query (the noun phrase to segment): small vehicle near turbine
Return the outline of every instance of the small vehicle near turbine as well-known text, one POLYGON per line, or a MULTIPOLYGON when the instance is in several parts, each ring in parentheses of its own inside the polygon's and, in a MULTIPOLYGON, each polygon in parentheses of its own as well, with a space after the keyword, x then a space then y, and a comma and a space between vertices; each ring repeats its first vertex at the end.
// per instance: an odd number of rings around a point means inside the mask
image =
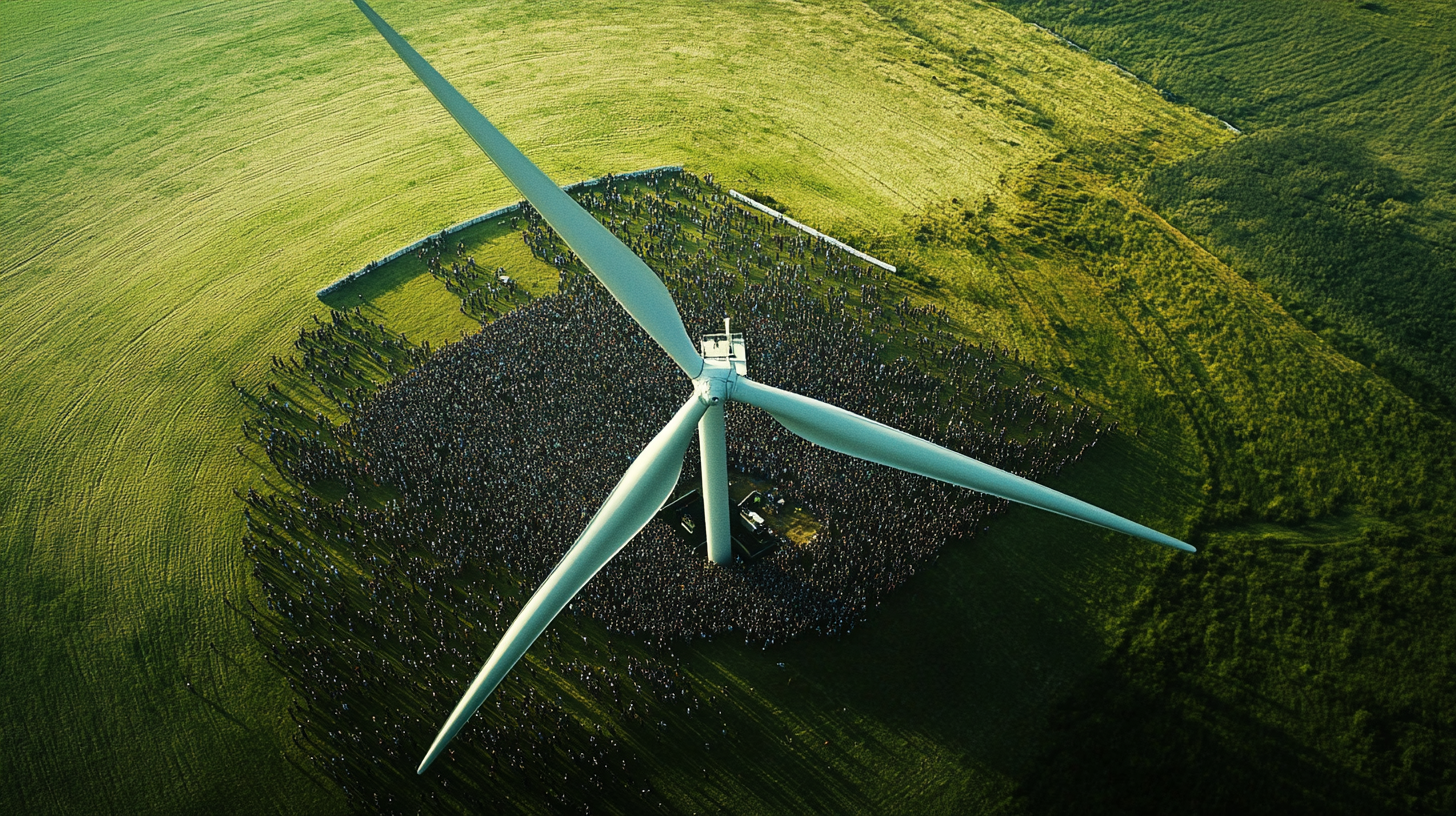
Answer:
POLYGON ((362 0, 355 3, 417 77, 601 283, 694 384, 693 393, 638 456, 572 546, 525 605, 442 728, 417 770, 423 774, 568 602, 660 511, 680 478, 685 454, 695 430, 699 439, 708 557, 717 565, 732 561, 724 408, 729 400, 762 408, 789 431, 813 443, 844 454, 1021 503, 1191 553, 1189 544, 1074 498, 849 411, 749 379, 745 338, 725 322, 724 333, 702 337, 701 353, 692 342, 666 286, 642 260, 544 174, 362 0))

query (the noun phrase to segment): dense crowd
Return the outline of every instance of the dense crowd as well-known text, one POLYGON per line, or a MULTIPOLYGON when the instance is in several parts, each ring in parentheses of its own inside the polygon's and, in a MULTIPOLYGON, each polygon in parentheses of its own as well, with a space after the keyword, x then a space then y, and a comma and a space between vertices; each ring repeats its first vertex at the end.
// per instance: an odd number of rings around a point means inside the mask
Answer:
MULTIPOLYGON (((356 420, 357 443, 374 478, 397 487, 411 508, 442 512, 441 537, 432 544, 448 560, 503 562, 540 581, 555 565, 635 457, 691 392, 691 384, 594 279, 574 268, 572 259, 529 214, 524 238, 536 254, 561 268, 562 292, 516 309, 440 352, 378 394, 356 420)), ((828 401, 1034 479, 1055 472, 1082 453, 1092 438, 1085 410, 1072 415, 1037 393, 1035 379, 1004 385, 998 351, 945 343, 944 315, 904 300, 889 308, 878 303, 878 270, 852 262, 835 248, 775 229, 773 223, 737 207, 710 204, 706 217, 686 199, 665 194, 621 198, 609 190, 587 202, 645 258, 662 259, 665 276, 692 335, 718 330, 726 313, 747 339, 752 378, 828 401), (900 336, 915 356, 885 360, 885 342, 900 336), (691 255, 681 236, 695 219, 700 249, 691 255), (986 421, 971 418, 970 404, 990 410, 986 421), (931 361, 946 375, 933 378, 920 365, 931 361)), ((766 643, 807 632, 844 633, 876 602, 930 561, 947 541, 968 537, 1004 502, 831 452, 798 439, 756 408, 733 402, 726 413, 730 467, 770 483, 819 522, 821 532, 813 544, 788 546, 751 563, 720 567, 681 543, 667 521, 653 521, 580 595, 574 607, 621 631, 670 638, 732 632, 766 643)), ((679 489, 691 489, 699 479, 695 442, 688 455, 679 489)))
MULTIPOLYGON (((727 411, 729 469, 752 479, 819 532, 748 563, 715 566, 663 521, 652 521, 587 587, 485 707, 435 778, 421 784, 409 772, 499 637, 642 449, 692 391, 686 378, 526 207, 516 223, 532 252, 558 269, 560 292, 516 307, 522 295, 500 269, 481 269, 460 244, 433 241, 420 257, 477 314, 499 315, 476 334, 434 350, 348 311, 300 330, 294 356, 273 359, 275 370, 313 395, 273 384, 252 399, 260 411, 244 429, 284 476, 307 488, 287 497, 245 493, 246 550, 265 589, 267 610, 238 609, 298 693, 298 746, 366 808, 389 812, 419 806, 421 796, 469 807, 503 804, 503 791, 528 792, 551 810, 572 811, 623 792, 641 810, 645 793, 615 735, 579 715, 558 680, 623 722, 655 731, 684 716, 697 724, 705 752, 722 727, 719 688, 693 688, 661 646, 683 639, 730 633, 764 645, 799 635, 845 633, 888 593, 932 561, 945 543, 972 538, 1005 502, 818 448, 792 435, 759 409, 734 402, 727 411), (633 635, 615 646, 592 626, 633 635), (335 425, 325 412, 350 417, 335 425)), ((944 312, 903 299, 884 302, 894 281, 825 244, 730 203, 713 182, 682 174, 631 187, 609 183, 579 195, 585 205, 663 274, 693 335, 720 331, 725 313, 747 338, 751 378, 848 408, 1032 479, 1055 473, 1085 452, 1105 428, 1088 410, 1051 396, 1034 375, 1020 374, 1009 350, 954 341, 944 312)), ((697 486, 696 442, 688 452, 679 491, 697 486)))
MULTIPOLYGON (((286 712, 298 729, 294 744, 366 811, 397 812, 491 808, 583 812, 586 804, 628 803, 627 807, 601 807, 604 812, 656 812, 647 783, 605 718, 582 714, 580 700, 612 713, 611 722, 652 732, 669 718, 704 716, 705 702, 677 670, 672 653, 655 653, 633 644, 618 644, 567 616, 535 645, 531 656, 474 717, 470 728, 427 778, 411 772, 446 716, 527 597, 530 587, 515 571, 491 565, 467 565, 434 557, 419 545, 442 538, 438 521, 409 512, 402 501, 371 503, 350 492, 343 502, 327 501, 311 490, 290 496, 239 493, 247 529, 243 545, 266 592, 260 608, 248 599, 234 609, 245 617, 267 660, 284 672, 298 699, 286 712)), ((277 428, 260 440, 279 453, 279 461, 306 470, 303 459, 350 446, 344 437, 321 449, 298 443, 310 437, 287 428, 302 414, 270 394, 258 401, 277 428)), ((366 492, 374 483, 349 455, 332 457, 331 477, 366 492)), ((699 727, 709 739, 723 728, 718 718, 699 727)), ((343 320, 341 331, 363 330, 343 320)))

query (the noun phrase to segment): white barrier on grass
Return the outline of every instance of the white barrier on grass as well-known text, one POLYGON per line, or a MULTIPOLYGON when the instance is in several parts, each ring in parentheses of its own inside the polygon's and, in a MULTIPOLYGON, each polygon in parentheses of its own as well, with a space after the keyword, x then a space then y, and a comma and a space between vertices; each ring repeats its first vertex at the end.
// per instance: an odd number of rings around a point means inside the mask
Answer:
POLYGON ((729 193, 730 197, 767 214, 793 227, 822 240, 857 257, 892 273, 896 272, 896 267, 892 265, 879 260, 844 243, 826 235, 742 194, 730 189, 729 193))
MULTIPOLYGON (((498 217, 518 211, 524 202, 516 202, 453 225, 399 249, 361 268, 338 279, 317 291, 316 296, 321 298, 363 277, 369 273, 433 241, 442 239, 452 234, 498 217)), ((682 171, 682 166, 673 165, 656 167, 608 176, 613 180, 637 178, 658 173, 673 173, 682 171)), ((596 186, 609 177, 599 177, 564 186, 563 190, 569 193, 579 188, 596 186)))

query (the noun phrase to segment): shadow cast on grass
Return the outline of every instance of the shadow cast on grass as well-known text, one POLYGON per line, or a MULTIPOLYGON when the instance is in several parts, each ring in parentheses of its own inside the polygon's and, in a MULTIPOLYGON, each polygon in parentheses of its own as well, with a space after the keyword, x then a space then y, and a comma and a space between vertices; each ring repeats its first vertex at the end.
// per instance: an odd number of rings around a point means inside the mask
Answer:
POLYGON ((368 303, 388 293, 401 289, 413 279, 429 273, 423 263, 411 256, 406 256, 370 272, 328 293, 319 296, 319 301, 332 309, 343 311, 368 303))
MULTIPOLYGON (((918 734, 967 755, 976 765, 1015 777, 1036 752, 1050 710, 1105 661, 1112 638, 1108 628, 1133 599, 1139 586, 1168 559, 1185 556, 1034 509, 1015 507, 974 538, 947 543, 937 560, 887 597, 852 634, 841 639, 810 638, 783 646, 780 658, 832 698, 908 734, 918 734)), ((1103 506, 1124 507, 1139 497, 1127 478, 1129 468, 1149 467, 1124 444, 1095 454, 1074 468, 1075 480, 1053 479, 1051 485, 1103 506)))
POLYGON ((1355 814, 1389 812, 1385 798, 1278 729, 1262 724, 1240 707, 1190 687, 1162 688, 1127 677, 1109 664, 1088 678, 1054 712, 1047 750, 1031 764, 1018 787, 1014 812, 1042 814, 1163 814, 1355 814))

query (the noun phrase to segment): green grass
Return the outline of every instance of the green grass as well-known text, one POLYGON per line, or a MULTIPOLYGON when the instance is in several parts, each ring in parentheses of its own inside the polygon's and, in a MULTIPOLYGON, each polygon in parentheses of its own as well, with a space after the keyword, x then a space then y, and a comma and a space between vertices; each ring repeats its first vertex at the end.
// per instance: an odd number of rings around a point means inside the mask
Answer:
MULTIPOLYGON (((383 321, 412 342, 430 341, 434 345, 458 338, 462 331, 469 332, 479 328, 479 321, 461 311, 460 300, 439 280, 431 276, 423 260, 411 253, 321 298, 324 305, 337 310, 359 309, 362 315, 376 321, 383 321)), ((453 234, 449 239, 452 247, 464 243, 466 257, 491 258, 491 268, 502 266, 523 290, 523 296, 538 296, 556 290, 557 270, 534 257, 505 220, 495 219, 453 234)))
POLYGON ((1303 2, 1261 3, 1250 0, 1176 2, 1163 0, 1133 6, 1057 0, 999 0, 997 5, 1056 30, 1103 58, 1113 59, 1152 84, 1247 131, 1289 126, 1350 137, 1432 194, 1436 213, 1449 213, 1456 204, 1450 156, 1456 149, 1448 102, 1456 86, 1451 66, 1453 22, 1448 3, 1437 0, 1303 2))
POLYGON ((1347 359, 1272 305, 1271 297, 1195 247, 1129 196, 1089 196, 1070 183, 1070 192, 1042 186, 1025 191, 1039 208, 1023 227, 1043 232, 1031 248, 1053 275, 1040 282, 1022 266, 1017 290, 1046 317, 1042 336, 1070 337, 1104 351, 1102 379, 1114 388, 1123 382, 1106 362, 1138 356, 1148 384, 1115 401, 1146 416, 1180 421, 1202 464, 1196 559, 1178 559, 1140 594, 1132 615, 1118 626, 1113 656, 1062 700, 1012 804, 1023 812, 1163 812, 1175 806, 1196 812, 1442 812, 1450 807, 1450 761, 1456 747, 1442 737, 1456 702, 1437 677, 1447 671, 1450 610, 1441 599, 1456 567, 1449 551, 1453 434, 1450 423, 1421 409, 1389 382, 1347 359), (1100 294, 1100 303, 1077 305, 1071 293, 1100 294), (1350 729, 1368 719, 1371 737, 1350 729), (1323 682, 1309 683, 1313 665, 1323 682))
POLYGON ((1034 813, 1156 811, 1173 801, 1188 801, 1188 812, 1310 813, 1447 812, 1451 802, 1453 740, 1446 724, 1456 715, 1450 696, 1431 693, 1445 685, 1453 670, 1451 587, 1455 555, 1447 530, 1413 530, 1352 517, 1296 532, 1271 526, 1230 531, 1209 541, 1208 560, 1175 562, 1139 610, 1134 627, 1109 661, 1059 704, 1052 722, 1057 738, 1024 784, 1021 811, 1034 813))
MULTIPOLYGON (((968 335, 1017 347, 1042 370, 1131 430, 1056 485, 1209 546, 1201 561, 1166 572, 1167 556, 1029 511, 1014 511, 973 547, 949 552, 844 643, 803 641, 766 656, 714 644, 693 660, 755 690, 755 704, 836 748, 831 755, 784 747, 785 755, 841 775, 848 803, 871 810, 957 813, 1006 805, 1036 809, 1027 769, 1048 757, 1085 761, 1098 729, 1071 722, 1057 703, 1111 677, 1121 712, 1137 725, 1135 674, 1180 649, 1178 699, 1212 695, 1232 716, 1194 758, 1212 764, 1267 739, 1366 790, 1372 802, 1440 803, 1443 782, 1420 769, 1379 781, 1402 738, 1338 741, 1336 721, 1364 710, 1379 722, 1449 723, 1444 693, 1419 678, 1392 690, 1371 682, 1380 660, 1314 691, 1322 715, 1296 725, 1250 706, 1250 692, 1287 708, 1305 692, 1287 679, 1374 603, 1291 577, 1288 600, 1327 622, 1257 667, 1202 660, 1225 645, 1193 635, 1207 618, 1182 612, 1188 591, 1226 564, 1270 582, 1298 552, 1333 534, 1352 552, 1344 581, 1364 572, 1362 546, 1388 561, 1400 550, 1318 526, 1340 517, 1376 518, 1418 532, 1452 517, 1452 427, 1292 318, 1258 285, 1188 240, 1138 199, 1148 168, 1179 163, 1229 140, 1219 127, 991 7, 904 3, 564 4, 384 4, 378 10, 555 179, 566 181, 661 164, 684 163, 741 189, 762 189, 810 224, 905 262, 968 335), (911 638, 925 620, 939 621, 941 638, 911 638), (1260 524, 1280 524, 1280 535, 1238 538, 1260 524), (1223 665, 1237 684, 1201 683, 1223 665), (1407 721, 1389 712, 1411 700, 1407 721)), ((344 801, 291 750, 290 696, 226 606, 249 593, 233 487, 266 486, 267 471, 235 453, 245 412, 228 381, 257 382, 319 307, 313 291, 374 257, 515 197, 350 6, 273 3, 256 6, 4 4, 0 187, 0 543, 5 807, 12 812, 339 812, 344 801)), ((1402 108, 1409 84, 1381 73, 1342 109, 1260 97, 1256 43, 1228 57, 1252 66, 1243 109, 1173 88, 1194 104, 1245 125, 1279 113, 1330 110, 1381 159, 1424 187, 1432 216, 1411 217, 1411 230, 1429 241, 1450 194, 1433 187, 1452 151, 1438 138, 1367 114, 1402 108)), ((432 279, 400 276, 369 302, 414 339, 443 342, 471 325, 432 279)), ((1397 4, 1380 34, 1440 61, 1448 17, 1433 4, 1397 4)), ((1239 615, 1250 595, 1230 589, 1199 596, 1213 609, 1239 615)), ((1304 74, 1290 101, 1363 70, 1304 74)), ((767 786, 745 781, 743 809, 782 809, 767 786)), ((1248 25, 1280 42, 1309 40, 1293 14, 1289 26, 1248 25)), ((666 774, 661 788, 690 801, 689 779, 666 774)), ((1382 656, 1385 628, 1358 641, 1382 656)), ((1450 98, 1437 86, 1416 102, 1450 98)))
POLYGON ((1456 42, 1456 19, 1443 2, 1164 2, 1098 5, 1054 0, 1006 0, 1005 8, 1058 30, 1105 58, 1112 58, 1171 94, 1235 123, 1253 136, 1183 160, 1152 175, 1148 199, 1171 221, 1241 272, 1270 289, 1290 311, 1351 357, 1373 367, 1419 400, 1449 411, 1456 398, 1456 204, 1456 125, 1449 107, 1456 90, 1451 43, 1456 42))

